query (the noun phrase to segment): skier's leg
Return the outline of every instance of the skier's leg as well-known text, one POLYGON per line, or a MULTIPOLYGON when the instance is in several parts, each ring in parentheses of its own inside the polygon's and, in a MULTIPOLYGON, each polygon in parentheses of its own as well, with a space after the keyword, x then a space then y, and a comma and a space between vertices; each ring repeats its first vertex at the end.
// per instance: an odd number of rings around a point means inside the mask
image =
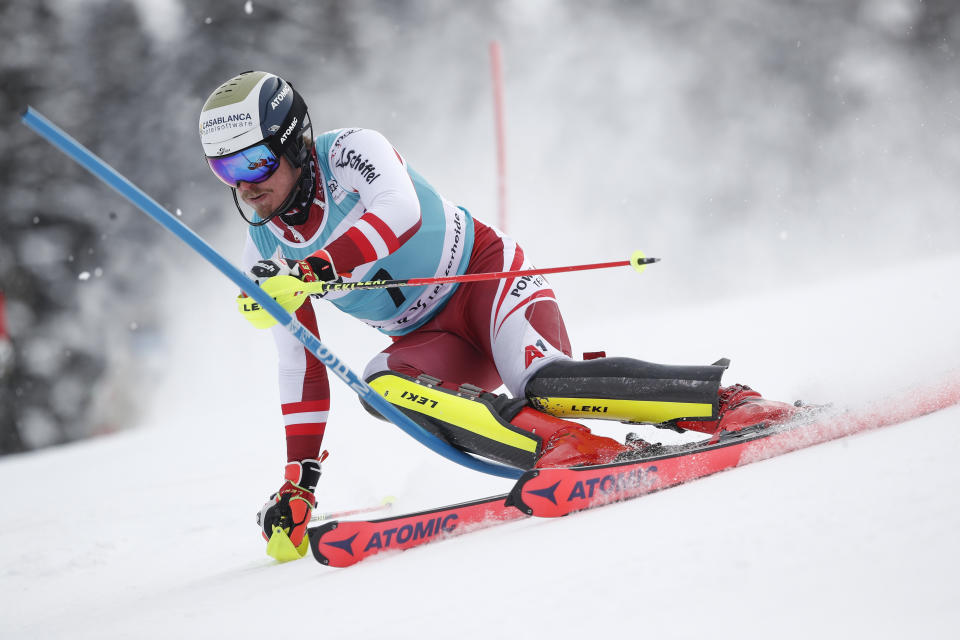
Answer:
MULTIPOLYGON (((571 346, 562 316, 553 291, 544 276, 505 279, 487 284, 487 296, 475 296, 473 317, 488 319, 480 331, 487 339, 484 346, 493 360, 506 388, 515 397, 523 397, 527 381, 539 371, 552 365, 570 361, 571 346)), ((611 462, 619 455, 633 452, 644 443, 629 447, 610 438, 594 434, 586 427, 527 407, 513 419, 512 424, 539 434, 543 439, 542 453, 536 462, 536 467, 587 465, 611 462)), ((490 271, 528 269, 534 267, 525 260, 523 250, 510 239, 498 234, 496 240, 489 242, 484 268, 490 271)))
POLYGON ((617 456, 635 450, 609 438, 595 435, 581 425, 537 411, 529 407, 526 399, 492 394, 467 383, 454 390, 440 380, 422 373, 417 379, 391 371, 383 371, 368 377, 368 384, 418 424, 459 449, 520 468, 598 464, 613 461, 617 456))
MULTIPOLYGON (((428 431, 462 450, 520 468, 532 468, 541 451, 541 435, 511 423, 527 404, 526 399, 495 395, 482 389, 500 387, 500 378, 489 358, 460 336, 445 331, 418 331, 401 338, 371 361, 364 373, 364 377, 373 389, 428 431)), ((368 410, 379 417, 369 406, 365 405, 368 410)))
MULTIPOLYGON (((564 324, 552 292, 545 279, 538 277, 479 282, 460 286, 442 310, 424 326, 404 336, 372 360, 363 375, 373 387, 414 421, 463 450, 522 468, 605 463, 634 448, 594 434, 581 425, 530 409, 522 389, 531 375, 541 367, 556 360, 569 360, 570 348, 564 324), (483 390, 498 388, 502 381, 515 397, 496 396, 483 390)), ((493 229, 475 221, 475 243, 468 273, 530 268, 519 246, 493 229)))
POLYGON ((462 337, 450 331, 440 329, 433 321, 417 331, 394 339, 393 343, 369 362, 364 371, 364 378, 369 379, 375 374, 386 371, 403 374, 413 379, 423 374, 444 381, 443 386, 454 390, 464 383, 485 389, 497 389, 501 384, 501 379, 493 363, 485 353, 462 337))
POLYGON ((556 416, 602 419, 644 423, 661 423, 679 419, 708 420, 717 416, 719 382, 725 367, 718 365, 694 366, 662 365, 624 357, 613 357, 579 361, 570 359, 552 362, 541 368, 526 383, 525 392, 535 407, 556 416))
POLYGON ((424 374, 415 379, 389 370, 370 376, 367 384, 419 425, 459 449, 512 466, 526 469, 533 466, 541 451, 541 437, 510 423, 526 404, 525 399, 512 399, 504 395, 496 396, 471 385, 464 385, 452 391, 440 380, 424 374))
MULTIPOLYGON (((703 366, 661 365, 630 358, 604 358, 585 361, 572 361, 570 343, 554 293, 544 277, 527 277, 484 283, 486 294, 473 296, 473 317, 491 319, 483 328, 489 338, 488 348, 504 384, 513 396, 529 396, 533 407, 545 413, 564 418, 596 418, 638 423, 669 424, 679 429, 691 429, 711 434, 789 418, 795 411, 791 405, 766 400, 744 385, 720 388, 720 379, 729 361, 703 366)), ((497 234, 496 240, 486 242, 488 249, 481 257, 489 271, 524 269, 532 267, 524 258, 522 249, 508 238, 497 234)))
POLYGON ((446 309, 433 321, 421 329, 398 339, 367 366, 363 376, 374 389, 421 426, 463 450, 521 468, 591 464, 612 461, 618 454, 632 450, 612 439, 593 435, 586 427, 530 409, 526 397, 513 398, 483 391, 499 387, 502 381, 488 349, 478 347, 465 337, 452 331, 470 334, 457 324, 465 303, 476 295, 458 292, 446 309))
POLYGON ((796 416, 798 409, 792 405, 762 398, 760 394, 745 385, 720 387, 720 379, 729 361, 706 366, 661 365, 628 358, 600 358, 584 361, 570 361, 552 363, 540 369, 527 383, 525 391, 532 405, 545 412, 562 417, 586 417, 636 423, 650 423, 713 434, 738 431, 751 426, 780 422, 796 416))

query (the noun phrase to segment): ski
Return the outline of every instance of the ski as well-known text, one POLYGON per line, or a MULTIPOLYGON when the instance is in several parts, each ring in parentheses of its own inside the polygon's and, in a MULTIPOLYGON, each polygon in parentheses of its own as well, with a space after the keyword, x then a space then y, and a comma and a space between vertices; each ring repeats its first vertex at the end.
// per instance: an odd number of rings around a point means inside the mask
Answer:
POLYGON ((307 529, 310 547, 315 559, 322 564, 334 567, 347 567, 371 556, 388 551, 404 550, 427 543, 460 535, 498 524, 526 517, 522 512, 506 504, 507 493, 481 499, 414 513, 398 515, 375 520, 353 521, 333 521, 307 529))
POLYGON ((718 440, 651 449, 650 453, 634 459, 602 465, 580 467, 531 469, 518 479, 506 501, 528 515, 539 517, 555 517, 637 497, 720 472, 868 430, 900 423, 960 403, 960 380, 951 383, 912 393, 859 411, 840 411, 825 407, 816 407, 792 421, 772 426, 760 426, 721 436, 718 440))
POLYGON ((649 454, 628 460, 601 465, 579 467, 534 469, 526 471, 508 495, 507 503, 518 508, 525 514, 538 517, 555 517, 637 497, 762 459, 823 441, 810 438, 806 431, 811 425, 792 424, 754 429, 713 443, 701 443, 657 448, 649 454))
MULTIPOLYGON (((642 481, 623 481, 632 475, 641 478, 650 470, 644 464, 662 460, 680 460, 726 446, 722 443, 707 446, 702 442, 657 447, 655 455, 616 464, 569 468, 532 470, 523 475, 510 493, 408 514, 402 514, 375 520, 341 521, 334 520, 321 525, 308 528, 308 536, 313 557, 322 564, 333 567, 347 567, 376 554, 407 549, 535 515, 540 516, 565 515, 545 509, 531 509, 522 500, 524 488, 542 496, 556 492, 556 486, 543 490, 522 483, 536 479, 544 472, 582 472, 590 476, 579 479, 593 497, 600 485, 600 494, 608 499, 603 503, 625 499, 624 495, 614 495, 611 490, 614 483, 620 490, 642 485, 642 481), (597 481, 591 478, 599 473, 597 481)), ((769 431, 751 433, 751 439, 765 437, 769 431)), ((696 477, 689 474, 674 484, 696 477)), ((590 506, 600 506, 598 500, 590 506)))
POLYGON ((334 567, 346 567, 379 553, 406 549, 531 516, 556 517, 637 497, 726 470, 867 430, 898 424, 960 403, 960 378, 874 404, 870 410, 842 411, 827 408, 814 408, 794 421, 772 426, 760 426, 721 436, 718 440, 665 446, 655 445, 637 458, 609 464, 580 467, 535 469, 525 472, 509 493, 419 512, 366 521, 333 521, 308 529, 311 550, 317 562, 334 567))

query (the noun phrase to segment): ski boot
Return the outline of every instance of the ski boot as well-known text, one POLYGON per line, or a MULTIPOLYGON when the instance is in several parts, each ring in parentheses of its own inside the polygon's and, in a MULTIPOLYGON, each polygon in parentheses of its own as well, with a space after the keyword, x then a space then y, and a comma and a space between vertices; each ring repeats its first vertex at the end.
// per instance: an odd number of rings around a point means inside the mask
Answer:
POLYGON ((791 420, 799 414, 802 409, 797 406, 782 402, 765 399, 756 391, 745 385, 736 384, 719 389, 718 418, 714 420, 677 420, 670 424, 678 428, 710 434, 714 441, 733 434, 739 434, 747 430, 760 429, 791 420))
POLYGON ((593 434, 590 429, 580 424, 554 417, 527 407, 519 412, 510 424, 539 435, 543 440, 541 453, 535 463, 534 468, 585 466, 610 463, 631 453, 634 449, 611 438, 593 434))

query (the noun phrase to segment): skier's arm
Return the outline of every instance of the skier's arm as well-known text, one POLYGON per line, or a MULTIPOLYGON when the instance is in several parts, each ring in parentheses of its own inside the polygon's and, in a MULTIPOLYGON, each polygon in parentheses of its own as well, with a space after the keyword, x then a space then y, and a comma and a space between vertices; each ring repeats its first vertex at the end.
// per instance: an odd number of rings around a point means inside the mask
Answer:
POLYGON ((358 194, 365 210, 357 222, 345 232, 325 247, 337 273, 350 273, 356 266, 380 259, 394 252, 416 233, 421 224, 420 203, 404 160, 383 135, 373 129, 346 130, 334 144, 329 157, 331 170, 341 188, 358 194))
MULTIPOLYGON (((318 457, 327 420, 330 399, 327 371, 323 364, 283 327, 278 325, 270 329, 278 352, 278 371, 281 411, 285 425, 288 461, 296 461, 318 457)), ((300 307, 296 314, 298 321, 314 333, 318 333, 314 307, 309 302, 300 307)), ((262 259, 249 236, 244 251, 243 265, 248 269, 262 259)))
MULTIPOLYGON (((281 410, 285 427, 288 462, 318 457, 326 425, 330 402, 328 378, 325 366, 283 327, 277 325, 271 329, 277 348, 279 365, 278 370, 281 410)), ((309 301, 297 311, 296 316, 301 324, 316 335, 318 331, 313 305, 309 301)))
MULTIPOLYGON (((271 330, 277 348, 278 358, 278 372, 281 412, 284 420, 288 463, 284 467, 284 481, 280 489, 273 493, 257 514, 257 522, 267 543, 267 554, 281 562, 302 557, 308 552, 306 529, 316 502, 315 493, 323 457, 320 452, 329 409, 329 389, 326 368, 297 340, 284 328, 278 325, 271 330)), ((315 312, 311 303, 307 302, 295 313, 298 321, 316 335, 317 331, 315 312)), ((243 255, 243 265, 248 271, 263 259, 248 235, 243 255)))

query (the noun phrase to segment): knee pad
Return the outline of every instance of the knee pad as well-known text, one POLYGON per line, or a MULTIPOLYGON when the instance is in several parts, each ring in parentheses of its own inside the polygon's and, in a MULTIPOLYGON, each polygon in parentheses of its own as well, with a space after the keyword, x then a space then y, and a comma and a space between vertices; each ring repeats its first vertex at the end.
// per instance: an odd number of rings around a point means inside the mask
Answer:
POLYGON ((540 369, 527 384, 525 392, 532 405, 542 411, 558 417, 614 420, 631 423, 663 423, 681 419, 692 420, 716 419, 718 411, 718 392, 722 375, 729 363, 725 358, 712 365, 696 366, 662 365, 629 358, 613 357, 582 361, 566 360, 549 363, 540 369))
MULTIPOLYGON (((513 466, 526 469, 532 468, 542 450, 542 438, 509 423, 528 403, 525 397, 517 399, 488 393, 472 385, 463 385, 455 391, 440 386, 441 380, 422 374, 415 380, 405 375, 390 371, 373 374, 367 381, 370 387, 419 425, 458 449, 513 466)), ((365 402, 364 407, 375 416, 383 418, 365 402)))

